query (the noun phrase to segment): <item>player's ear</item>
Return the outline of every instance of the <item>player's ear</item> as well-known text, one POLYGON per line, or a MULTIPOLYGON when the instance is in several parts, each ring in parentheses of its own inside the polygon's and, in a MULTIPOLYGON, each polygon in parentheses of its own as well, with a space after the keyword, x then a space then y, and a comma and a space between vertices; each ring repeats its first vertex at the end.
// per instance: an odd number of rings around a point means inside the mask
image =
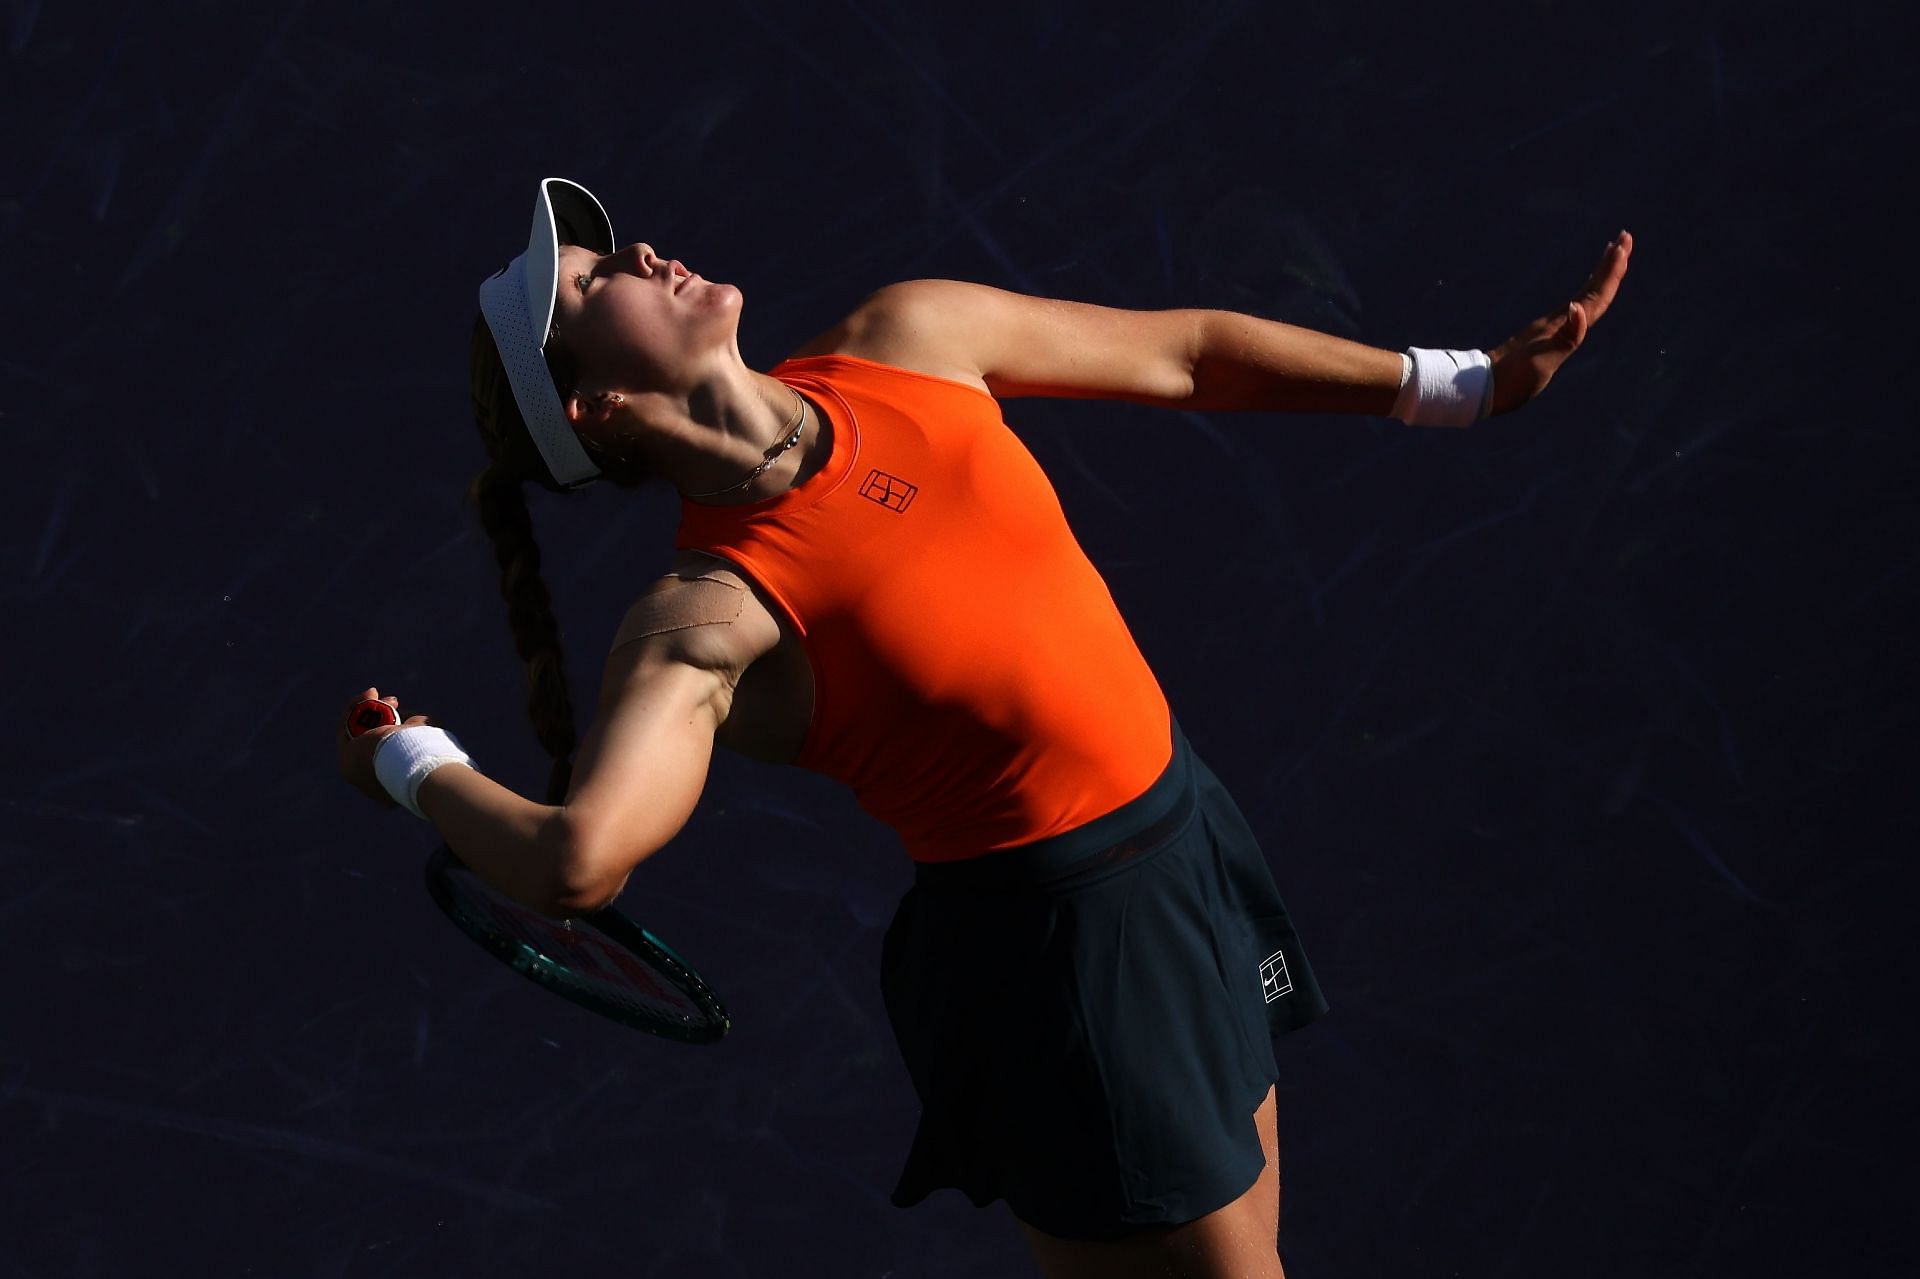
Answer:
POLYGON ((613 406, 622 402, 622 397, 616 393, 575 391, 567 397, 564 409, 570 424, 577 427, 583 424, 601 422, 611 415, 613 406))

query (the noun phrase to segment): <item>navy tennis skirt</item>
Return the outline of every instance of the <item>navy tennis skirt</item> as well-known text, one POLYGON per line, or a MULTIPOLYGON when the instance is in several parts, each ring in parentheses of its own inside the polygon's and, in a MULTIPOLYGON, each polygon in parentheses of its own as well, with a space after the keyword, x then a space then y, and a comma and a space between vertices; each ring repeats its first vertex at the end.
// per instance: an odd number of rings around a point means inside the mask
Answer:
POLYGON ((1171 763, 1149 791, 1120 809, 1063 835, 960 862, 921 864, 883 940, 882 988, 892 1028, 923 1106, 918 1128, 891 1201, 904 1209, 943 1187, 958 1188, 979 1208, 1003 1197, 1019 1220, 1060 1238, 1112 1239, 1141 1228, 1192 1221, 1232 1202, 1251 1187, 1266 1163, 1252 1115, 1278 1076, 1273 1040, 1321 1015, 1327 1008, 1259 846, 1234 802, 1174 725, 1171 763))

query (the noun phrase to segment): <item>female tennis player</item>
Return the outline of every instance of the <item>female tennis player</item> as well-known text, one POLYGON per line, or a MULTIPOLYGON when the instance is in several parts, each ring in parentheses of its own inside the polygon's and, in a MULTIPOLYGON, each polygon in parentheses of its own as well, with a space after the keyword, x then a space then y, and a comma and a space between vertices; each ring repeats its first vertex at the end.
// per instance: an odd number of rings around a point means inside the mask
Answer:
POLYGON ((1577 296, 1491 351, 1383 350, 1265 319, 1215 310, 1122 311, 931 278, 886 286, 766 374, 748 368, 737 343, 743 295, 637 243, 618 248, 606 212, 582 186, 551 178, 540 183, 527 250, 483 283, 473 338, 471 397, 490 461, 470 490, 496 552, 514 640, 529 669, 534 727, 554 762, 544 803, 522 797, 478 772, 452 737, 420 716, 339 744, 341 772, 367 795, 425 816, 464 863, 501 891, 557 919, 601 908, 684 826, 702 791, 714 745, 834 776, 900 837, 916 875, 883 940, 883 999, 923 1111, 892 1201, 903 1208, 953 1186, 981 1207, 1003 1198, 1049 1279, 1280 1276, 1274 1041, 1326 1007, 1262 852, 1232 800, 1191 748, 1099 576, 1077 546, 1044 473, 1002 421, 1000 401, 1029 395, 1121 400, 1190 410, 1389 414, 1411 425, 1461 426, 1521 407, 1544 388, 1612 304, 1633 244, 1622 231, 1577 296), (601 477, 626 488, 664 481, 681 498, 676 560, 628 611, 605 660, 594 723, 577 748, 560 648, 521 485, 566 491, 601 477))

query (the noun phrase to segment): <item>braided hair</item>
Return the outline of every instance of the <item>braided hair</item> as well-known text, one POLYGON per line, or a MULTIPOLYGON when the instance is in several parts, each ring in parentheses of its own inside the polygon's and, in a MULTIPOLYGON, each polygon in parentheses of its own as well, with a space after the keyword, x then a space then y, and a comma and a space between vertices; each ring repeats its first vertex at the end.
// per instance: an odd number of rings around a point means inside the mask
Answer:
MULTIPOLYGON (((555 805, 563 803, 570 788, 573 755, 578 738, 559 628, 553 614, 551 596, 540 570, 541 558, 523 488, 530 481, 556 493, 566 491, 552 479, 529 434, 484 317, 476 315, 471 343, 470 392, 475 420, 490 462, 469 484, 467 494, 494 549, 514 647, 529 673, 527 710, 541 745, 553 761, 544 802, 555 805)), ((582 446, 607 479, 622 487, 636 487, 650 475, 626 458, 611 456, 601 443, 582 437, 582 446)), ((577 369, 571 357, 554 342, 548 344, 548 365, 563 403, 577 384, 577 369)))

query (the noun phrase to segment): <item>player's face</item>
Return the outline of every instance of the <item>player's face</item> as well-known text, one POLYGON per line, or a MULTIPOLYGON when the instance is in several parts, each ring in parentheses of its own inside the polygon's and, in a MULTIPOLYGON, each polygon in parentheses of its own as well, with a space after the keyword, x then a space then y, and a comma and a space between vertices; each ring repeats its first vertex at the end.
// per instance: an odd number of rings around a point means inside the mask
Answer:
POLYGON ((736 286, 712 283, 655 254, 650 245, 638 242, 604 256, 574 245, 560 248, 554 319, 558 341, 574 359, 583 385, 595 379, 636 389, 676 391, 690 388, 713 358, 733 349, 742 297, 736 286))

